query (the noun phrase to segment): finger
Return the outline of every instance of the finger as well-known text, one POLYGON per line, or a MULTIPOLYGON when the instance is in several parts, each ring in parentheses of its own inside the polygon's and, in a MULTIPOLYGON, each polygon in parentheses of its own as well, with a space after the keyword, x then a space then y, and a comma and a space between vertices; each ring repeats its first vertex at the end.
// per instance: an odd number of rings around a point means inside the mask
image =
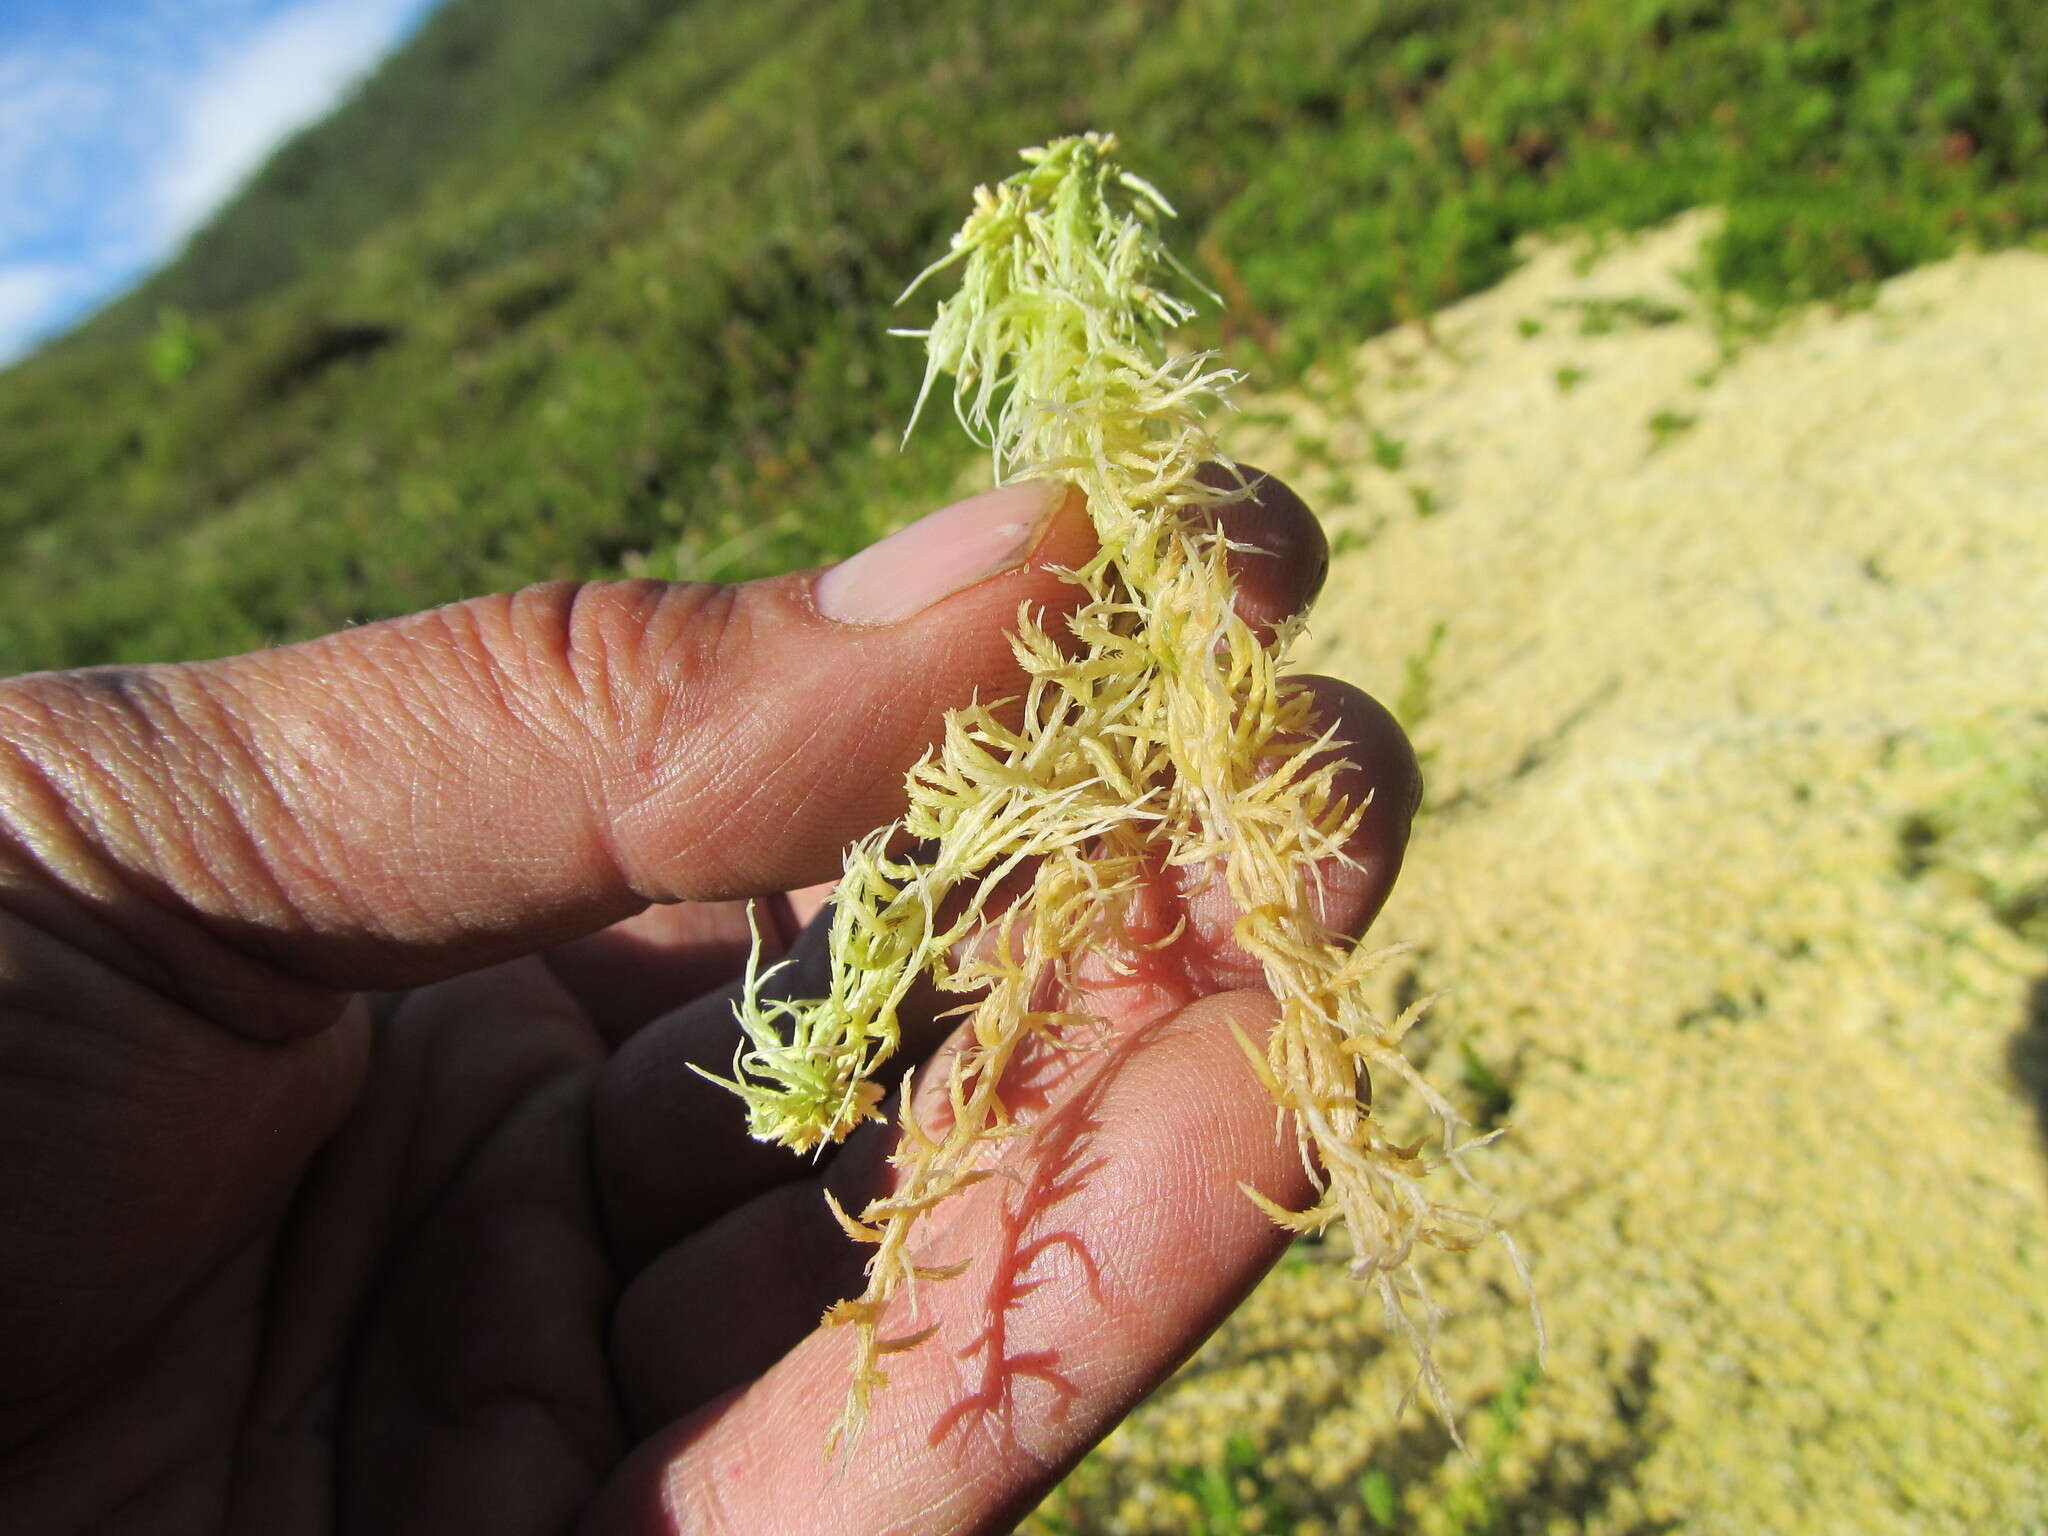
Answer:
MULTIPOLYGON (((1418 764, 1405 734, 1386 708, 1356 687, 1328 677, 1305 677, 1293 684, 1311 693, 1317 726, 1334 738, 1321 755, 1338 764, 1332 793, 1360 814, 1338 857, 1300 871, 1300 898, 1334 940, 1353 940, 1363 935, 1388 899, 1399 871, 1422 788, 1418 764)), ((1100 946, 1076 967, 1087 1011, 1114 1020, 1152 1017, 1215 992, 1266 985, 1264 967, 1235 937, 1242 910, 1233 898, 1227 872, 1213 865, 1160 868, 1156 880, 1140 886, 1121 912, 1121 944, 1100 946)))
POLYGON ((1270 641, 1278 625, 1307 612, 1322 588, 1329 568, 1329 547, 1322 526, 1298 496, 1280 480, 1255 467, 1208 465, 1198 475, 1206 483, 1231 493, 1231 499, 1207 510, 1208 517, 1233 545, 1228 564, 1235 591, 1235 607, 1263 641, 1270 641))
MULTIPOLYGON (((864 1438, 844 1468, 824 1454, 825 1437, 845 1400, 853 1340, 836 1328, 810 1333, 754 1383, 658 1434, 621 1470, 588 1527, 607 1536, 712 1528, 862 1533, 897 1528, 913 1512, 919 1529, 971 1532, 1004 1528, 1203 1339, 1283 1250, 1286 1239, 1234 1187, 1244 1178, 1279 1200, 1306 1201, 1309 1188, 1292 1145, 1277 1137, 1270 1102, 1243 1068, 1231 1025, 1258 1032, 1272 1021, 1271 999, 1240 992, 1214 998, 1121 1038, 1083 1064, 1069 1092, 1045 1112, 1000 1177, 962 1194, 948 1228, 930 1243, 929 1260, 972 1259, 965 1275, 921 1288, 921 1326, 938 1325, 931 1339, 890 1361, 890 1385, 876 1394, 864 1438)), ((656 1295, 622 1308, 614 1358, 685 1370, 698 1339, 656 1295)), ((750 1294, 746 1253, 737 1245, 699 1260, 740 1266, 725 1305, 696 1295, 698 1329, 732 1329, 750 1294)), ((792 1316, 807 1297, 786 1297, 779 1310, 792 1316)))
POLYGON ((838 882, 836 873, 831 879, 788 893, 787 898, 790 915, 799 931, 810 924, 828 905, 838 882))
MULTIPOLYGON (((594 1090, 592 1147, 601 1208, 616 1255, 630 1267, 768 1189, 810 1178, 810 1164, 747 1139, 738 1103, 700 1073, 730 1074, 737 1033, 730 990, 698 1000, 655 1021, 625 1045, 606 1067, 594 1090)), ((1317 716, 1342 744, 1338 793, 1365 808, 1340 860, 1327 864, 1307 892, 1334 936, 1361 936, 1384 903, 1398 873, 1422 783, 1411 746, 1390 712, 1362 692, 1333 679, 1310 677, 1299 682, 1317 698, 1317 716)), ((1135 901, 1124 915, 1131 950, 1115 962, 1084 965, 1085 1006, 1114 1024, 1142 1022, 1216 992, 1263 986, 1263 968, 1234 941, 1237 911, 1224 883, 1199 870, 1168 870, 1157 900, 1135 901)), ((963 999, 921 987, 899 1010, 905 1045, 891 1066, 897 1072, 934 1048, 954 1022, 937 1016, 963 999)), ((825 923, 808 928, 791 955, 797 963, 773 980, 772 995, 803 999, 823 997, 829 984, 825 923)))
POLYGON ((598 932, 543 952, 555 977, 588 1014, 609 1045, 618 1046, 647 1023, 696 998, 730 987, 743 973, 758 931, 764 962, 779 961, 824 908, 837 884, 836 878, 789 892, 730 902, 697 902, 657 905, 598 932))
POLYGON ((616 1048, 646 1023, 687 1000, 725 988, 743 972, 757 932, 766 961, 781 958, 800 930, 788 897, 771 896, 745 901, 660 904, 588 936, 548 949, 542 956, 554 979, 578 1003, 606 1043, 616 1048))
POLYGON ((1363 934, 1383 909, 1399 874, 1424 787, 1420 765, 1408 736, 1390 710, 1362 689, 1333 678, 1309 674, 1295 681, 1314 697, 1314 717, 1334 738, 1329 752, 1342 762, 1333 787, 1339 798, 1364 809, 1339 861, 1326 871, 1319 900, 1325 925, 1333 934, 1355 938, 1363 934))
POLYGON ((1077 595, 1054 568, 1081 563, 1093 534, 1071 496, 1035 521, 1026 485, 950 508, 829 572, 724 588, 639 582, 541 587, 213 664, 32 676, 0 687, 0 816, 53 890, 26 899, 36 919, 94 957, 181 987, 194 1003, 260 1032, 302 1027, 307 997, 249 1018, 275 979, 247 975, 249 957, 315 988, 407 985, 585 934, 657 900, 710 899, 795 887, 828 875, 840 847, 899 808, 901 775, 932 737, 945 708, 1015 683, 1005 631, 1023 603, 1058 611, 1077 595))
POLYGON ((647 582, 541 586, 218 663, 33 676, 0 684, 0 820, 37 862, 31 916, 94 957, 185 987, 245 1025, 256 992, 248 960, 317 987, 394 986, 465 969, 589 932, 657 900, 722 898, 801 886, 830 873, 844 844, 900 809, 902 775, 936 733, 945 708, 1016 685, 1007 633, 1021 604, 1058 610, 1078 591, 1053 569, 1086 560, 1094 536, 1076 496, 1043 483, 1009 488, 935 515, 832 570, 727 587, 647 582))
MULTIPOLYGON (((856 1212, 899 1191, 901 1176, 891 1159, 899 1138, 894 1123, 865 1125, 821 1163, 762 1186, 703 1227, 680 1231, 635 1275, 615 1314, 615 1331, 635 1346, 617 1361, 617 1375, 637 1433, 650 1433, 766 1370, 812 1330, 820 1313, 833 1302, 862 1293, 870 1247, 850 1242, 823 1196, 828 1190, 843 1210, 856 1212), (718 1299, 737 1282, 754 1301, 739 1315, 718 1299), (722 1321, 707 1337, 702 1320, 713 1316, 722 1321)), ((1020 1046, 1004 1073, 1002 1098, 1018 1125, 1030 1126, 1072 1089, 1076 1072, 1089 1067, 1088 1055, 1030 1039, 1020 1046)), ((971 1030, 959 1027, 948 1035, 915 1085, 917 1117, 927 1130, 942 1134, 952 1118, 946 1085, 948 1058, 966 1042, 971 1030)), ((903 1082, 883 1107, 892 1122, 897 1116, 903 1082)), ((1127 1029, 1154 1020, 1121 1020, 1127 1029)), ((920 1052, 913 1045, 892 1066, 920 1052)))
MULTIPOLYGON (((686 1005, 633 1034, 605 1065, 592 1089, 591 1157, 598 1204, 610 1251, 629 1271, 685 1234, 767 1189, 805 1177, 813 1166, 784 1149, 748 1137, 741 1101, 703 1074, 731 1075, 738 1031, 733 1012, 738 983, 686 1005)), ((805 998, 823 995, 829 985, 828 919, 808 926, 786 958, 792 963, 770 982, 770 995, 805 998)))
POLYGON ((650 1435, 768 1369, 811 1331, 831 1303, 863 1290, 861 1267, 869 1251, 851 1242, 833 1218, 816 1176, 772 1186, 654 1257, 635 1274, 614 1309, 614 1373, 632 1438, 650 1435))
MULTIPOLYGON (((336 1254, 366 1253, 378 1260, 336 1326, 311 1334, 326 1346, 325 1435, 347 1447, 345 1466, 326 1481, 345 1492, 350 1530, 556 1532, 567 1529, 622 1444, 603 1340, 617 1282, 591 1243, 590 1195, 582 1152, 587 1130, 584 1069, 602 1053, 584 1018, 532 957, 412 993, 383 1039, 363 1125, 352 1120, 322 1166, 321 1197, 300 1208, 291 1252, 303 1289, 338 1299, 319 1266, 336 1254), (351 1221, 384 1228, 365 1247, 351 1221)), ((266 1367, 307 1361, 304 1341, 285 1328, 267 1338, 266 1367)), ((302 1379, 284 1411, 317 1417, 324 1383, 302 1379)), ((270 1296, 283 1324, 306 1323, 297 1291, 270 1296)))

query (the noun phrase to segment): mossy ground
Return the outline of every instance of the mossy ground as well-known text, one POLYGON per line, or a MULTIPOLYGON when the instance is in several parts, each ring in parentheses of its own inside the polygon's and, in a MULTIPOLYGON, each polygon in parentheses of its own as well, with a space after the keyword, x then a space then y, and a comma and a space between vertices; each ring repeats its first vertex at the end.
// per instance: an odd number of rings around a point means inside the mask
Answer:
MULTIPOLYGON (((1391 1415, 1410 1368, 1323 1253, 1300 1248, 1210 1346, 1045 1506, 1038 1530, 2024 1533, 2048 1523, 2048 719, 2048 540, 2048 258, 2019 254, 1960 261, 1891 282, 1860 312, 1809 314, 1729 356, 1681 281, 1713 221, 1701 215, 1582 267, 1557 248, 1487 295, 1361 350, 1341 377, 1260 413, 1232 446, 1316 491, 1342 549, 1303 655, 1307 666, 1377 680, 1427 670, 1409 705, 1431 783, 1407 871, 1378 932, 1418 946, 1391 994, 1448 989, 1424 1029, 1439 1063, 1463 1062, 1469 1104, 1514 1124, 1485 1165, 1538 1278, 1552 1350, 1490 1466, 1461 1459, 1423 1414, 1391 1415), (1226 1468, 1238 1503, 1224 1517, 1185 1469, 1226 1468), (1660 436, 1649 423, 1663 410, 1692 422, 1660 436)), ((1441 1335, 1440 1363, 1475 1409, 1512 1382, 1532 1343, 1511 1277, 1488 1254, 1434 1268, 1455 1317, 1441 1335)))

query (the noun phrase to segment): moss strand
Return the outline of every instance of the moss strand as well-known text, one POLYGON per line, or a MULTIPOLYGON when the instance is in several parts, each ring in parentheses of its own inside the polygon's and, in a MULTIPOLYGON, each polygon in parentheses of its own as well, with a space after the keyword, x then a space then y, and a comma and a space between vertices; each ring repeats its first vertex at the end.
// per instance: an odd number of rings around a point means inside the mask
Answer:
POLYGON ((925 1337, 882 1333, 891 1300, 917 1286, 962 1267, 922 1268, 910 1257, 914 1236, 929 1211, 986 1174, 987 1148, 1014 1130, 1000 1093, 1004 1071, 1026 1041, 1073 1045, 1088 1020, 1031 1006, 1048 980, 1072 986, 1077 956, 1128 963, 1127 904, 1149 870, 1205 865, 1221 878, 1241 914, 1234 937, 1262 966, 1280 1016, 1265 1047, 1243 1041, 1323 1193, 1307 1211, 1291 1211, 1245 1188, 1275 1222, 1300 1233, 1348 1223, 1359 1273, 1417 1349, 1420 1382, 1449 1422, 1448 1397, 1428 1355, 1431 1309, 1410 1265, 1419 1248, 1462 1250, 1498 1230, 1485 1215, 1435 1202, 1422 1180, 1469 1145, 1463 1120, 1399 1051, 1420 1007, 1386 1023, 1366 1005, 1360 983, 1380 957, 1323 928, 1316 912, 1318 870, 1339 859, 1364 810, 1337 793, 1338 744, 1317 730, 1308 696, 1281 676, 1294 625, 1264 642, 1234 610, 1228 542, 1198 515, 1233 494, 1197 478, 1203 464, 1223 461, 1206 419, 1223 409, 1236 375, 1206 354, 1170 355, 1164 337, 1193 312, 1166 284, 1192 280, 1159 240, 1165 198, 1115 163, 1113 137, 1090 134, 1024 152, 1024 171, 981 190, 950 254, 911 285, 958 263, 962 285, 922 333, 930 356, 919 409, 945 373, 961 423, 991 450, 997 481, 1052 477, 1082 490, 1101 542, 1098 556, 1069 578, 1085 589, 1064 650, 1029 611, 1020 613, 1013 648, 1028 680, 1018 726, 979 704, 952 714, 939 749, 910 772, 904 819, 852 847, 833 904, 830 995, 804 1003, 769 997, 756 970, 737 1009, 747 1039, 729 1084, 746 1102, 753 1135, 804 1151, 882 1115, 875 1076, 899 1045, 898 1009, 919 977, 974 1000, 947 1078, 950 1124, 935 1136, 914 1118, 905 1081, 895 1193, 839 1220, 853 1238, 874 1245, 865 1291, 826 1315, 857 1330, 856 1366, 840 1442, 859 1432, 885 1356, 925 1337), (1434 1153, 1389 1138, 1372 1109, 1372 1082, 1403 1082, 1422 1096, 1440 1128, 1434 1153), (1029 894, 996 913, 995 892, 1028 870, 1029 894), (921 845, 915 857, 892 854, 906 833, 921 845))

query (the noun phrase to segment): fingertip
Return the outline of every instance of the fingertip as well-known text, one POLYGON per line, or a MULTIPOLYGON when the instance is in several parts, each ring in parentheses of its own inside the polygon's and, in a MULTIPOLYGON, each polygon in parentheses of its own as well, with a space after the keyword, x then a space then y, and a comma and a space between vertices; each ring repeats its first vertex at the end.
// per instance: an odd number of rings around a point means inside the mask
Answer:
POLYGON ((1280 479, 1253 466, 1209 464, 1199 474, 1205 484, 1230 493, 1231 499, 1218 504, 1211 513, 1218 528, 1237 548, 1229 558, 1238 612, 1267 641, 1281 625, 1311 608, 1327 577, 1331 550, 1319 521, 1297 494, 1280 479))
POLYGON ((817 613, 837 623, 860 626, 891 625, 910 620, 951 597, 1005 573, 1043 562, 1040 551, 1070 517, 1080 496, 1072 486, 1056 481, 1029 478, 982 492, 924 516, 815 576, 810 585, 817 613))
POLYGON ((1362 934, 1390 896, 1400 870, 1422 792, 1421 768, 1407 735, 1390 710, 1363 690, 1334 678, 1310 674, 1292 682, 1312 696, 1315 722, 1332 737, 1341 761, 1334 786, 1337 794, 1362 812, 1346 847, 1346 862, 1328 872, 1325 917, 1334 930, 1362 934))

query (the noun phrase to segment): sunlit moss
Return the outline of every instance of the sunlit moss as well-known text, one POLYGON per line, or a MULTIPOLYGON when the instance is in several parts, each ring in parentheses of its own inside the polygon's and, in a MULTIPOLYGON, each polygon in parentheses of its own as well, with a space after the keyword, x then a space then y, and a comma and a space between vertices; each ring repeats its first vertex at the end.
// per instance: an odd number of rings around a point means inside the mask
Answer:
POLYGON ((738 1012, 747 1037, 732 1079, 756 1136, 803 1151, 881 1114, 876 1075, 899 1045, 898 1008, 921 976, 968 998, 963 1048, 949 1059, 947 1128, 928 1132, 903 1098, 898 1189, 841 1222, 852 1237, 875 1245, 866 1291, 827 1315, 858 1330, 860 1344, 847 1427, 858 1427, 883 1354, 917 1341, 882 1337, 889 1301, 931 1272, 909 1256, 920 1219, 985 1172, 985 1149, 1013 1129, 1002 1099, 1003 1072, 1025 1041, 1083 1042, 1088 1019, 1039 1004, 1049 981, 1075 996, 1082 961, 1125 970, 1139 957, 1126 906, 1162 867, 1207 867, 1237 904, 1236 941, 1262 964, 1281 1017, 1265 1047, 1244 1041, 1255 1071, 1293 1122, 1305 1164, 1324 1171, 1321 1198, 1300 1212, 1245 1191, 1280 1224, 1305 1233, 1348 1222, 1358 1274, 1377 1286, 1390 1318, 1414 1340, 1429 1392, 1449 1411, 1426 1349, 1430 1310, 1407 1270, 1418 1247, 1464 1249, 1494 1230, 1485 1216, 1438 1203, 1421 1181, 1462 1150, 1462 1117, 1415 1072, 1398 1047, 1419 1009, 1375 1014, 1362 985, 1381 957, 1324 928, 1314 899, 1320 870, 1340 859, 1364 809, 1336 791, 1340 760, 1304 692, 1281 674, 1296 624, 1264 640, 1234 608, 1228 541, 1200 512, 1231 494, 1196 473, 1220 456, 1208 422, 1235 377, 1204 354, 1170 354, 1164 336, 1192 312, 1172 286, 1190 281, 1158 238, 1166 200, 1113 160, 1114 139, 1093 134, 1025 152, 1026 170, 983 190, 942 267, 961 266, 960 286, 924 333, 931 359, 924 389, 949 374, 960 421, 991 449, 997 478, 1054 477, 1084 493, 1101 550, 1069 578, 1084 590, 1063 644, 1029 611, 1020 614, 1013 649, 1029 681, 1017 724, 983 704, 950 715, 941 748, 909 774, 907 815, 852 848, 833 904, 830 995, 813 1003, 780 1000, 753 974, 738 1012), (1436 1117, 1435 1135, 1402 1144, 1371 1110, 1370 1082, 1410 1084, 1436 1117), (1013 878, 1029 879, 1027 896, 998 907, 1013 878))

